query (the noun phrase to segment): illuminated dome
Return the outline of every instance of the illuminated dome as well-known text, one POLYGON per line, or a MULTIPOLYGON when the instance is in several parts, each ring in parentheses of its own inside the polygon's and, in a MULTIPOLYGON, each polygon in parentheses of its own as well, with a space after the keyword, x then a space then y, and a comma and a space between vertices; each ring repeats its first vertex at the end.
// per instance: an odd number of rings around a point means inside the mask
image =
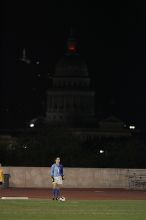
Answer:
POLYGON ((82 123, 90 122, 94 117, 94 91, 91 90, 90 78, 89 78, 86 64, 80 57, 77 52, 76 44, 76 40, 71 36, 67 42, 67 48, 66 53, 61 60, 57 63, 56 68, 54 75, 51 80, 52 84, 51 90, 47 92, 47 112, 46 112, 48 123, 55 123, 60 124, 64 123, 72 126, 82 123))

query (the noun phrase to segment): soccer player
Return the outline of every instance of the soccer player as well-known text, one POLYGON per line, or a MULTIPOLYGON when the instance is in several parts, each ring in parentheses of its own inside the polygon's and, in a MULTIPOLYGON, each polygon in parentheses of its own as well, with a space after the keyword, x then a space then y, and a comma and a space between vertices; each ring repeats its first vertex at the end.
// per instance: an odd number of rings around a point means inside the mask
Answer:
POLYGON ((55 162, 51 167, 51 174, 53 189, 53 200, 58 200, 60 196, 60 186, 62 185, 64 178, 63 169, 63 165, 60 164, 60 159, 58 156, 55 160, 55 162))
POLYGON ((4 181, 4 175, 1 163, 0 164, 0 187, 1 189, 4 181))

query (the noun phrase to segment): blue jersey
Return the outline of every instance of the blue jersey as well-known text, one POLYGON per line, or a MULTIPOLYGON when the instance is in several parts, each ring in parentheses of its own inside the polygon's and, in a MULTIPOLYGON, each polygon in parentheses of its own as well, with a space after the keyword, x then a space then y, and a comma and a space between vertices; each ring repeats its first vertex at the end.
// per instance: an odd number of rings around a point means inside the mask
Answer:
POLYGON ((57 165, 56 163, 52 165, 51 168, 51 176, 54 177, 63 176, 63 166, 61 164, 57 165))

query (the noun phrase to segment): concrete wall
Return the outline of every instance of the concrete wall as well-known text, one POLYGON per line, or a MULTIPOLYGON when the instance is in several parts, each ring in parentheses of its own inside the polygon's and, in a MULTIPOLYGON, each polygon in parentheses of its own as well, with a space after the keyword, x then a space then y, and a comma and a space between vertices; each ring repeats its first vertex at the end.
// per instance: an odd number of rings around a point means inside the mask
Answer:
MULTIPOLYGON (((146 175, 146 169, 110 169, 104 168, 106 169, 100 168, 64 168, 65 179, 64 183, 64 187, 67 188, 129 188, 129 180, 130 180, 129 176, 134 174, 135 173, 138 175, 146 175)), ((51 187, 50 170, 50 168, 46 167, 4 167, 4 172, 10 174, 10 187, 29 187, 42 188, 40 187, 46 188, 51 187)))

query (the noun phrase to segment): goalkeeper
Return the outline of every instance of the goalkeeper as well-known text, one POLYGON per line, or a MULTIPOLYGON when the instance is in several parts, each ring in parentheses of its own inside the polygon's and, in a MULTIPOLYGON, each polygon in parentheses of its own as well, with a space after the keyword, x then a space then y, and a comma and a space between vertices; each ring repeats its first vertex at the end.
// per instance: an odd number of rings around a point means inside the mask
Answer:
POLYGON ((60 187, 62 184, 64 179, 63 170, 63 165, 60 164, 60 159, 58 156, 55 160, 55 162, 51 167, 51 174, 53 189, 53 200, 58 200, 60 196, 60 187))

